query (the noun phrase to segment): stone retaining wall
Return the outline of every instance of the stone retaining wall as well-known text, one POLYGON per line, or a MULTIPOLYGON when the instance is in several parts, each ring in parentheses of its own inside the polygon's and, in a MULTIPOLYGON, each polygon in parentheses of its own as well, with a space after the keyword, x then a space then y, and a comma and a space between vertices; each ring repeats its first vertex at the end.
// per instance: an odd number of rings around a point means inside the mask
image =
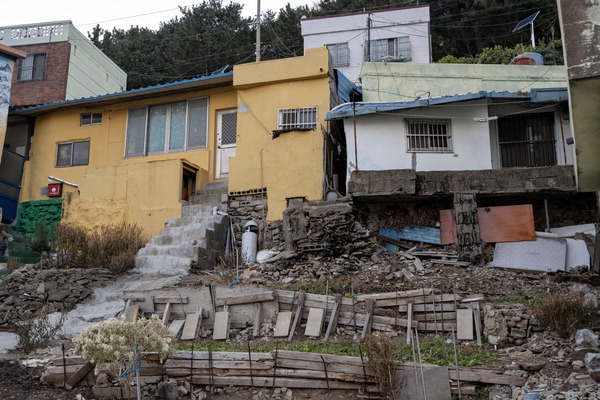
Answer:
POLYGON ((504 304, 491 304, 489 303, 484 306, 483 314, 484 318, 484 334, 487 338, 489 343, 501 347, 508 345, 522 345, 527 337, 531 336, 531 332, 541 330, 532 317, 531 311, 524 306, 520 306, 513 304, 508 305, 504 304))
POLYGON ((116 278, 108 269, 79 269, 57 270, 41 270, 34 267, 27 267, 16 271, 0 280, 0 326, 12 325, 29 312, 35 313, 45 306, 49 313, 57 311, 68 311, 92 294, 93 288, 106 285, 116 278))

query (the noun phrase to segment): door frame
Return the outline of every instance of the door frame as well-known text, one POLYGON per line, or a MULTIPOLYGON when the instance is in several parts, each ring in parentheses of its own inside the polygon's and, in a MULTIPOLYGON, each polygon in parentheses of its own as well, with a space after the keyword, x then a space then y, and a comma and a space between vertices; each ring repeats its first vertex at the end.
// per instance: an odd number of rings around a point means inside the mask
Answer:
MULTIPOLYGON (((218 180, 223 179, 227 179, 229 175, 228 172, 226 174, 222 174, 221 170, 222 154, 222 149, 236 148, 237 138, 235 143, 231 144, 223 145, 221 144, 222 130, 222 120, 224 114, 228 114, 237 113, 237 108, 222 110, 217 111, 216 120, 216 139, 215 172, 215 179, 218 180)), ((237 135, 237 123, 236 125, 236 137, 237 135)))

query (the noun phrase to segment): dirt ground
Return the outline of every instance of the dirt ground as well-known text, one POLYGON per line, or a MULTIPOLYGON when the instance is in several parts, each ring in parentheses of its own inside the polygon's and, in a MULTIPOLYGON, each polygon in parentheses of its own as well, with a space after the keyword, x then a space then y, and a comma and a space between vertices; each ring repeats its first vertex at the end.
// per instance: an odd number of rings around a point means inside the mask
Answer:
POLYGON ((17 361, 9 360, 0 360, 0 399, 5 400, 74 400, 79 393, 87 400, 93 399, 91 388, 76 388, 71 391, 65 389, 42 385, 39 379, 41 372, 39 369, 26 368, 19 365, 17 361))

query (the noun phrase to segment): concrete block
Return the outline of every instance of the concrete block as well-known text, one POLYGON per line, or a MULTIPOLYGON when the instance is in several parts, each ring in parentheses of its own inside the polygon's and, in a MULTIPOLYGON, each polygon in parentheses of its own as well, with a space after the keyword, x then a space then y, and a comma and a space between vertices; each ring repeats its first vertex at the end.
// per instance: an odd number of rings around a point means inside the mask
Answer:
POLYGON ((185 320, 174 320, 169 326, 169 330, 171 330, 175 335, 177 337, 185 322, 185 320))
POLYGON ((310 308, 305 331, 305 336, 318 337, 320 336, 322 328, 324 315, 324 309, 318 308, 310 308))
POLYGON ((462 340, 473 340, 474 336, 473 335, 474 320, 473 319, 473 313, 472 309, 457 309, 457 339, 462 340))
POLYGON ((127 308, 123 314, 122 317, 125 321, 129 322, 133 322, 137 319, 139 310, 139 305, 134 305, 127 307, 127 308))
POLYGON ((202 313, 202 308, 196 313, 192 314, 188 314, 186 317, 185 322, 181 336, 181 340, 195 340, 199 323, 201 319, 202 313))
POLYGON ((215 312, 215 318, 213 332, 213 340, 224 340, 228 339, 229 332, 230 318, 230 313, 227 311, 215 312))
POLYGON ((274 337, 287 337, 289 332, 290 326, 292 319, 292 311, 287 311, 283 312, 278 312, 277 319, 274 331, 274 337))

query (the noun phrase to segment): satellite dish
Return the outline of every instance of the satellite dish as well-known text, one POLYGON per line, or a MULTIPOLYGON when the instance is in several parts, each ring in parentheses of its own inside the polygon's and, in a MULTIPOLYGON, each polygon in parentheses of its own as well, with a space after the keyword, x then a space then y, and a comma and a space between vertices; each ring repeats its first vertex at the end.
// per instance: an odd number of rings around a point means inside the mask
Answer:
POLYGON ((515 32, 530 24, 531 26, 531 39, 532 45, 535 49, 534 25, 533 22, 538 15, 539 15, 540 11, 535 12, 535 13, 521 21, 517 23, 515 27, 512 32, 515 32))

